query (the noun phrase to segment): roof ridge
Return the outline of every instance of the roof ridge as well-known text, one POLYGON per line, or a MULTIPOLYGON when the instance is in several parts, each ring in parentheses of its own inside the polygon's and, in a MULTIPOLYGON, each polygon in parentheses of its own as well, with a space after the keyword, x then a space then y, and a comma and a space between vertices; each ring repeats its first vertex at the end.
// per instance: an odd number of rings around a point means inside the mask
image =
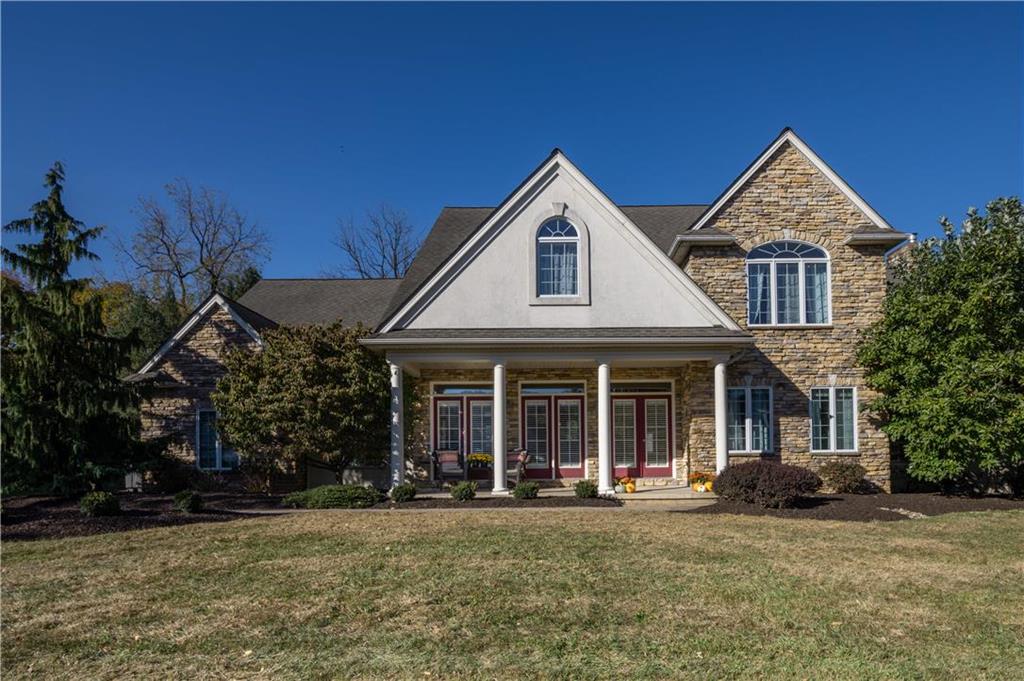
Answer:
POLYGON ((402 277, 373 277, 369 278, 361 277, 263 277, 258 281, 401 281, 402 277))

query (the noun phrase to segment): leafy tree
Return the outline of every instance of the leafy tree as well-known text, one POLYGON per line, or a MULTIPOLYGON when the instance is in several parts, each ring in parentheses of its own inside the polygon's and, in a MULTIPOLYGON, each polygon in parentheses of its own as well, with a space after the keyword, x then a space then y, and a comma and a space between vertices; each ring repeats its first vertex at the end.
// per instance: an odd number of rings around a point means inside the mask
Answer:
POLYGON ((127 282, 114 281, 83 291, 82 299, 98 298, 101 308, 101 315, 108 333, 121 339, 136 333, 139 342, 130 353, 131 366, 138 369, 180 325, 184 319, 173 293, 169 290, 154 301, 148 295, 127 282))
POLYGON ((867 383, 883 394, 870 405, 882 415, 885 430, 907 455, 910 475, 921 480, 940 483, 961 483, 981 474, 980 485, 987 485, 987 479, 1003 479, 1019 494, 1024 486, 1024 211, 1018 197, 991 201, 984 216, 972 208, 959 231, 943 217, 944 238, 929 240, 908 252, 898 266, 884 304, 884 317, 869 330, 859 350, 859 359, 867 369, 867 383))
POLYGON ((219 289, 221 293, 234 300, 238 300, 243 295, 262 278, 260 270, 255 267, 250 266, 235 274, 231 274, 225 277, 219 289))
POLYGON ((83 295, 90 280, 71 278, 70 269, 75 261, 98 259, 89 249, 90 242, 101 234, 103 227, 87 227, 68 213, 63 203, 64 169, 59 162, 44 176, 49 195, 31 207, 32 216, 3 225, 6 232, 38 235, 38 241, 1 249, 4 263, 23 278, 23 282, 7 276, 2 281, 2 413, 0 428, 5 489, 45 487, 63 493, 80 490, 122 470, 137 452, 138 421, 136 395, 120 378, 130 368, 129 355, 137 337, 113 338, 106 331, 99 299, 83 295))
POLYGON ((340 322, 329 326, 283 327, 265 332, 262 352, 241 348, 229 352, 225 360, 226 372, 212 398, 218 409, 218 425, 226 440, 243 453, 243 467, 262 478, 266 488, 280 463, 291 466, 311 456, 334 468, 340 482, 343 471, 353 464, 373 465, 383 461, 388 448, 390 376, 385 360, 358 343, 368 332, 363 326, 345 329, 340 322))

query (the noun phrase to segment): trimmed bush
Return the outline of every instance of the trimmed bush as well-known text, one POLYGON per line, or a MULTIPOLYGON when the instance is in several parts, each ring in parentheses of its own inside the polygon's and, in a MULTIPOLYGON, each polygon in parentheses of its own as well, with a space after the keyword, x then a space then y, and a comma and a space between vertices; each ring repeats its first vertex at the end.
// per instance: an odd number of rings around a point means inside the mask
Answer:
POLYGON ((855 493, 864 490, 866 486, 864 477, 867 470, 861 465, 851 461, 834 460, 826 463, 819 468, 819 474, 826 485, 837 493, 855 493))
POLYGON ((282 501, 283 505, 295 508, 319 509, 334 508, 368 508, 384 500, 385 496, 375 488, 356 485, 327 485, 304 491, 296 492, 286 495, 282 501))
POLYGON ((573 487, 575 496, 580 499, 595 498, 598 496, 598 487, 596 483, 588 479, 584 479, 575 483, 573 487))
POLYGON ((173 509, 187 513, 197 513, 203 510, 203 500, 198 492, 187 490, 178 493, 174 496, 173 503, 173 509))
POLYGON ((540 486, 538 483, 534 482, 524 481, 516 484, 512 492, 513 496, 517 499, 533 499, 537 498, 540 486))
POLYGON ((119 498, 112 493, 99 491, 86 493, 80 500, 80 511, 83 515, 92 517, 101 516, 111 516, 120 514, 121 511, 119 498))
POLYGON ((764 507, 779 508, 792 506, 799 498, 813 493, 820 489, 822 482, 818 475, 807 469, 796 466, 765 461, 754 461, 728 466, 718 477, 714 484, 714 491, 721 498, 728 500, 756 504, 764 507))
POLYGON ((417 490, 414 484, 408 483, 397 485, 390 491, 390 497, 393 502, 402 503, 411 501, 415 498, 417 490))
POLYGON ((464 481, 452 486, 450 494, 453 499, 460 502, 466 502, 472 500, 476 495, 477 483, 472 481, 464 481))

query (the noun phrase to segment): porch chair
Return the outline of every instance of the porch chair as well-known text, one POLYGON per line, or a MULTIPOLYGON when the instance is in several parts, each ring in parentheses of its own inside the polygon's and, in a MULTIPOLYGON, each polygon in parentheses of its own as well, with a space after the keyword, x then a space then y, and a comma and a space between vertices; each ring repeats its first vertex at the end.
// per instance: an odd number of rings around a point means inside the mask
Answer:
POLYGON ((526 448, 509 451, 507 456, 506 465, 506 484, 510 489, 520 482, 526 480, 526 467, 530 456, 526 448))
POLYGON ((442 484, 447 481, 461 481, 466 479, 466 470, 464 461, 462 455, 459 451, 443 451, 433 450, 431 456, 434 467, 434 479, 442 484))

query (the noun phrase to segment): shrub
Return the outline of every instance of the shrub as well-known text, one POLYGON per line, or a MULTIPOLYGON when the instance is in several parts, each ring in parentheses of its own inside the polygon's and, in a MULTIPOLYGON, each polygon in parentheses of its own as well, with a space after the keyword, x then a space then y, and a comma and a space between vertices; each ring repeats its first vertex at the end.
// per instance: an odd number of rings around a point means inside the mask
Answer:
POLYGON ((476 495, 477 483, 472 481, 464 481, 454 485, 451 489, 451 497, 457 501, 464 502, 472 500, 476 495))
POLYGON ((861 465, 851 461, 829 461, 820 467, 819 474, 825 484, 837 493, 854 493, 865 489, 865 479, 866 469, 861 465))
POLYGON ((80 500, 80 510, 83 515, 94 517, 97 516, 111 516, 120 514, 121 510, 120 505, 120 500, 113 493, 98 491, 86 493, 80 500))
POLYGON ((576 497, 581 499, 592 498, 596 498, 598 495, 598 488, 596 483, 588 479, 584 479, 574 483, 574 492, 576 497))
POLYGON ((186 490, 175 494, 173 501, 173 509, 187 513, 199 513, 203 508, 203 500, 199 493, 194 491, 186 490))
POLYGON ((513 496, 517 499, 535 499, 538 495, 540 486, 537 482, 524 481, 516 484, 512 492, 513 496))
POLYGON ((327 485, 304 491, 296 492, 286 495, 282 501, 283 505, 295 508, 319 509, 334 508, 367 508, 381 502, 385 498, 383 494, 374 488, 357 485, 327 485))
POLYGON ((390 494, 391 500, 397 503, 402 503, 412 501, 416 495, 416 488, 414 484, 408 483, 397 485, 391 490, 390 494))
POLYGON ((719 497, 729 500, 755 504, 765 507, 781 508, 791 506, 798 498, 816 492, 822 485, 821 479, 812 471, 796 466, 765 461, 755 461, 728 466, 715 480, 715 491, 719 497))

